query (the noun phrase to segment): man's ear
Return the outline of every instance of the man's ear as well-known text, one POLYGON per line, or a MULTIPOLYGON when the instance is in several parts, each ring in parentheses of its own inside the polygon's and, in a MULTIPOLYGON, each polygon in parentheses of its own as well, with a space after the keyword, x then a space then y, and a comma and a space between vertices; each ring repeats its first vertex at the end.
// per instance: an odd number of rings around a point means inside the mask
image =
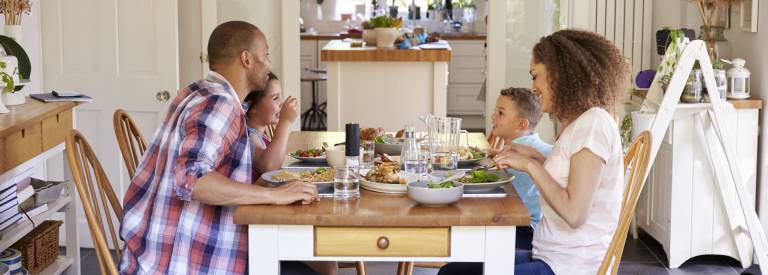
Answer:
POLYGON ((249 68, 253 65, 254 61, 253 61, 249 52, 244 50, 245 51, 241 51, 239 58, 241 63, 244 67, 249 68))
POLYGON ((524 131, 528 130, 529 126, 530 126, 530 122, 528 119, 524 118, 523 119, 522 118, 518 124, 518 130, 524 131))

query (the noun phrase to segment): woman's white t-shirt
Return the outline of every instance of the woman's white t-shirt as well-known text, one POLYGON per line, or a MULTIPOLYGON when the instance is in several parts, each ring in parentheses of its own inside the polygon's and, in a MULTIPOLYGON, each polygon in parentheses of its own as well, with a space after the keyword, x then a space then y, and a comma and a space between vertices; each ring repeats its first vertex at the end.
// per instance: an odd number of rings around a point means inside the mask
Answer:
POLYGON ((540 259, 548 264, 556 274, 596 274, 617 226, 625 184, 623 170, 623 161, 620 138, 617 123, 607 111, 601 108, 591 108, 582 114, 564 130, 554 145, 550 154, 543 166, 562 188, 567 188, 571 157, 583 149, 587 149, 605 161, 606 165, 595 193, 586 222, 576 230, 572 228, 548 205, 544 199, 540 198, 543 217, 535 231, 533 239, 533 258, 540 259))

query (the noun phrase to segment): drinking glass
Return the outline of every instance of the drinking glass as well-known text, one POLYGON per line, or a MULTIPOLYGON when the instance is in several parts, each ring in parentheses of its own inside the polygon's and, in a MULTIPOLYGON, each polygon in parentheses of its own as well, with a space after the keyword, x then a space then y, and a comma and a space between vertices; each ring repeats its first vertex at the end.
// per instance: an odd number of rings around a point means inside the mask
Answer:
POLYGON ((461 118, 437 117, 432 119, 429 129, 429 147, 433 169, 450 170, 457 169, 459 154, 458 155, 461 129, 461 118))

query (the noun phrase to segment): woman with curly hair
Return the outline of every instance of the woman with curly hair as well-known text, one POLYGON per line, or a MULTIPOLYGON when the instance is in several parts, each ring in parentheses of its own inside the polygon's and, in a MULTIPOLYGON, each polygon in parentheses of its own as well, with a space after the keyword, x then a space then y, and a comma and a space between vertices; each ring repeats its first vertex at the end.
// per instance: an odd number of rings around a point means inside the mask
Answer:
MULTIPOLYGON (((622 150, 617 123, 611 115, 615 101, 625 90, 628 83, 628 66, 620 51, 610 41, 595 33, 576 30, 562 30, 542 38, 534 47, 530 70, 533 81, 533 90, 540 98, 542 110, 558 120, 563 127, 548 158, 528 146, 513 144, 494 158, 500 168, 512 168, 529 174, 540 193, 543 217, 534 233, 532 251, 517 251, 515 257, 515 274, 596 274, 617 226, 625 184, 623 171, 622 150)), ((457 263, 446 265, 438 274, 482 274, 482 264, 457 263)))

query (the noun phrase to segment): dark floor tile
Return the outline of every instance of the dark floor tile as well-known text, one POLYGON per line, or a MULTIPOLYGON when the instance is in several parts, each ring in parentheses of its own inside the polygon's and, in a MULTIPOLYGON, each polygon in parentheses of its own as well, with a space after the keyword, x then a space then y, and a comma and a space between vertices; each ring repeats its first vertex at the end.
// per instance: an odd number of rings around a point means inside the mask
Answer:
POLYGON ((100 270, 97 255, 96 257, 95 253, 91 253, 91 254, 84 257, 81 257, 81 274, 100 274, 100 270))
POLYGON ((679 268, 675 269, 669 269, 670 273, 674 275, 683 274, 716 274, 720 275, 735 274, 740 274, 731 267, 720 263, 697 263, 695 264, 685 264, 679 268))
POLYGON ((636 240, 629 237, 625 243, 624 250, 622 256, 621 263, 660 263, 656 256, 654 256, 646 246, 640 240, 636 240))
POLYGON ((668 269, 664 266, 659 263, 626 263, 622 261, 619 267, 618 274, 625 275, 634 275, 638 274, 649 275, 665 275, 669 274, 668 269))

